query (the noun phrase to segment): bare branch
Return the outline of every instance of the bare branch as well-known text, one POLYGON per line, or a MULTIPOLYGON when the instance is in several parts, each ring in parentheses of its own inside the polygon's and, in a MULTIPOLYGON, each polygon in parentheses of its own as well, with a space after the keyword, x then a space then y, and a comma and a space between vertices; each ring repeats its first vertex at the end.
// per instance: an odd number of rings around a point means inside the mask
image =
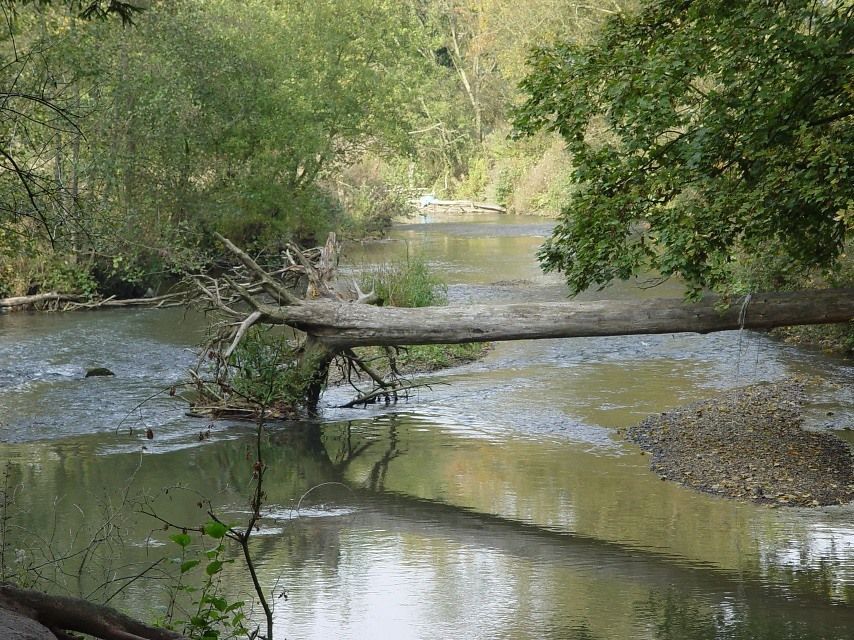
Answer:
POLYGON ((234 339, 228 348, 223 353, 223 358, 228 359, 237 347, 244 336, 251 326, 260 320, 263 316, 262 312, 256 310, 247 317, 239 326, 235 334, 234 339))
POLYGON ((275 280, 247 254, 226 238, 218 233, 214 233, 214 236, 224 244, 228 250, 236 256, 247 269, 259 279, 266 292, 272 296, 279 304, 283 304, 298 305, 304 302, 275 280))

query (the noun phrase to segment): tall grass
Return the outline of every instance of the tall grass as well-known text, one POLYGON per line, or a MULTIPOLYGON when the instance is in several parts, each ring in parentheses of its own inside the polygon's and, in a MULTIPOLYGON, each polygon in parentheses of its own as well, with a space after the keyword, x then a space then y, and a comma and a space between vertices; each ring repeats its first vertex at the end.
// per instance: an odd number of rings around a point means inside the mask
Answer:
POLYGON ((374 266, 362 275, 360 286, 365 291, 375 291, 384 306, 417 307, 440 306, 447 303, 447 285, 431 270, 424 256, 416 255, 403 260, 374 266))

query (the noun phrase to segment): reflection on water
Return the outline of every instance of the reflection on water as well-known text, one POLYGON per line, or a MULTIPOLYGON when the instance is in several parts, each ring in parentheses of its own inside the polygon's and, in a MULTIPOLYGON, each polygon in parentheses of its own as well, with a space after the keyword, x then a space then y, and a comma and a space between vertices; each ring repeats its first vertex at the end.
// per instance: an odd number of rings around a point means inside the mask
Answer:
MULTIPOLYGON (((253 544, 263 583, 277 595, 276 617, 282 638, 847 638, 854 635, 854 508, 772 509, 693 493, 649 474, 646 458, 616 432, 650 413, 713 395, 719 389, 796 373, 812 375, 815 405, 807 410, 811 428, 854 426, 854 369, 848 363, 784 346, 758 334, 730 332, 705 336, 679 335, 551 340, 499 344, 480 362, 425 377, 432 386, 405 404, 361 410, 326 409, 323 420, 274 426, 268 437, 267 513, 253 544)), ((123 545, 95 556, 79 577, 59 576, 67 588, 129 606, 140 615, 156 618, 165 608, 165 565, 153 564, 171 544, 157 523, 139 513, 140 504, 151 504, 165 520, 197 524, 204 521, 203 496, 235 523, 245 519, 251 478, 252 426, 238 423, 214 423, 210 439, 198 440, 207 424, 184 416, 184 407, 157 391, 182 380, 201 334, 201 319, 170 311, 0 316, 0 454, 20 495, 11 523, 16 561, 31 562, 43 541, 90 538, 105 517, 122 532, 123 545), (98 365, 113 369, 116 378, 83 380, 85 368, 98 365), (145 577, 127 584, 114 578, 137 573, 147 567, 145 577), (155 440, 144 438, 147 426, 155 429, 155 440)), ((449 278, 452 301, 558 300, 566 295, 561 279, 538 272, 533 256, 551 224, 505 216, 465 222, 400 227, 390 241, 349 247, 350 268, 421 251, 449 278)), ((680 295, 670 283, 648 292, 629 283, 590 296, 680 295)), ((230 597, 247 594, 249 581, 237 562, 226 568, 230 597)), ((327 405, 338 404, 346 391, 331 389, 327 405)))

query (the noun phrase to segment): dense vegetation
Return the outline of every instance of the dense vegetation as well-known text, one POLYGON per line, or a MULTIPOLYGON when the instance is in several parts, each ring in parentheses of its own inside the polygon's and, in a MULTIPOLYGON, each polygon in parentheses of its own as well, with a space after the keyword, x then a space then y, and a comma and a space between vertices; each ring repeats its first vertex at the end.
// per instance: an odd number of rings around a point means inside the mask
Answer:
POLYGON ((148 1, 139 3, 4 0, 5 25, 0 40, 5 64, 0 71, 0 150, 0 296, 55 289, 92 294, 138 294, 185 269, 206 265, 215 249, 210 239, 215 230, 245 244, 274 248, 289 239, 311 240, 332 227, 377 234, 409 197, 430 189, 439 195, 498 199, 510 205, 518 185, 530 208, 541 191, 554 201, 557 193, 538 158, 553 166, 562 153, 549 135, 521 144, 507 144, 508 114, 529 48, 541 37, 584 36, 597 19, 620 8, 591 9, 569 2, 542 0, 525 7, 507 1, 313 2, 148 1), (538 174, 541 185, 531 185, 526 173, 538 174))
POLYGON ((564 271, 573 292, 652 269, 664 276, 679 275, 696 295, 705 287, 728 289, 733 281, 733 267, 743 255, 779 260, 795 273, 835 266, 854 223, 851 206, 854 201, 854 136, 852 98, 854 29, 851 3, 844 0, 817 3, 810 0, 725 2, 700 0, 646 4, 642 11, 609 20, 598 38, 589 44, 565 43, 536 51, 524 88, 531 94, 516 120, 523 132, 546 127, 561 134, 575 162, 572 194, 553 237, 540 254, 546 268, 564 271))
POLYGON ((292 239, 310 241, 337 227, 351 235, 379 234, 412 197, 422 193, 497 201, 518 212, 561 212, 559 225, 540 255, 546 268, 564 272, 573 292, 645 271, 682 278, 693 295, 708 287, 728 292, 848 284, 851 277, 852 181, 852 6, 847 0, 728 3, 711 0, 581 3, 568 0, 461 0, 179 1, 4 0, 3 65, 0 77, 0 296, 55 289, 86 294, 138 294, 216 259, 215 231, 254 249, 275 249, 292 239))

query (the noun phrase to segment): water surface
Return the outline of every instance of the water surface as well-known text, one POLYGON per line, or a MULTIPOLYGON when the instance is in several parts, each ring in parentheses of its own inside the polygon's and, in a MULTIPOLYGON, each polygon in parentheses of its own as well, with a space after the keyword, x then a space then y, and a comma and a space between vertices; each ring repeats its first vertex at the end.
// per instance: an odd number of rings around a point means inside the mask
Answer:
MULTIPOLYGON (((811 376, 810 429, 854 427, 854 369, 850 362, 781 344, 755 332, 702 335, 683 334, 498 343, 483 361, 426 377, 432 388, 397 406, 345 410, 332 408, 350 397, 345 389, 329 389, 320 420, 272 426, 268 439, 267 514, 253 546, 264 587, 274 590, 280 638, 680 638, 848 638, 854 636, 854 509, 850 506, 816 509, 774 509, 695 493, 650 474, 646 458, 617 431, 656 411, 712 396, 721 389, 798 374, 811 376)), ((233 522, 245 519, 251 486, 252 426, 233 422, 208 423, 184 416, 185 407, 165 392, 184 380, 203 334, 203 318, 174 310, 0 315, 0 454, 17 495, 8 537, 10 553, 23 565, 50 541, 70 554, 99 533, 93 524, 107 522, 123 537, 91 560, 73 555, 59 583, 153 618, 165 612, 168 564, 157 559, 177 553, 156 520, 139 513, 144 498, 163 520, 196 525, 205 521, 206 500, 233 522), (89 366, 108 366, 115 378, 83 379, 89 366)), ((539 218, 482 216, 451 222, 399 226, 390 240, 346 247, 348 269, 421 252, 448 282, 450 304, 565 299, 561 278, 539 272, 534 253, 552 226, 539 218)), ((648 289, 641 280, 586 294, 584 298, 627 298, 682 295, 675 282, 648 289)), ((233 599, 249 592, 249 578, 237 562, 227 566, 226 592, 233 599)))

